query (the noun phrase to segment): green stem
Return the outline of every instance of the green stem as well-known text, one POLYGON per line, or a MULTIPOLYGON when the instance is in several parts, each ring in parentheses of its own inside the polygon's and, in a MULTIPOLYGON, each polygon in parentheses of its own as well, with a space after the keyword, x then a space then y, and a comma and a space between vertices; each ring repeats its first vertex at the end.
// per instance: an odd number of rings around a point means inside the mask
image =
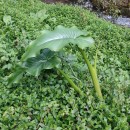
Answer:
POLYGON ((94 68, 96 69, 97 57, 98 50, 96 50, 96 52, 94 64, 94 68))
POLYGON ((85 53, 82 49, 79 48, 80 51, 87 65, 91 75, 94 87, 97 93, 99 98, 102 99, 103 99, 103 97, 101 91, 101 90, 97 76, 96 68, 91 65, 85 53))
POLYGON ((56 68, 65 78, 69 83, 70 84, 73 89, 74 87, 74 90, 80 94, 82 96, 84 96, 85 95, 77 85, 75 85, 75 83, 70 79, 68 75, 64 73, 61 69, 57 68, 56 68))

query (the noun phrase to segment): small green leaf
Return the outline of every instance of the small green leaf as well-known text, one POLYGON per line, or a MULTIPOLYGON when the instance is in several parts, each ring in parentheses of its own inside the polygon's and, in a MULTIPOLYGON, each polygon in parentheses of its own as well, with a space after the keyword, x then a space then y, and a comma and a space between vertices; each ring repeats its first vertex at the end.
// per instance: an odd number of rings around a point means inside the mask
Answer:
POLYGON ((4 21, 6 25, 10 24, 12 20, 11 21, 11 16, 7 15, 6 14, 3 18, 3 22, 4 21))
POLYGON ((43 10, 41 10, 36 13, 37 18, 41 19, 42 20, 46 19, 49 15, 47 14, 45 9, 43 10))
POLYGON ((25 72, 25 68, 23 68, 19 66, 18 65, 15 69, 15 72, 9 75, 8 81, 8 85, 11 85, 13 83, 18 83, 19 81, 22 77, 24 72, 25 72))
POLYGON ((31 11, 30 16, 30 17, 36 20, 41 20, 42 21, 46 19, 48 19, 46 18, 50 15, 47 14, 45 9, 41 10, 36 13, 32 13, 31 11))

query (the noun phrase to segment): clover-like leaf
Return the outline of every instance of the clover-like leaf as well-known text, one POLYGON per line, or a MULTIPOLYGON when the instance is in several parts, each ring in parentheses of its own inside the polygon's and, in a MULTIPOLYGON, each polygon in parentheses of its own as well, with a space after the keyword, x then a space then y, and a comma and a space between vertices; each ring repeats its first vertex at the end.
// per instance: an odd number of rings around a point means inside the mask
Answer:
POLYGON ((3 20, 6 25, 12 22, 11 17, 12 16, 6 15, 3 17, 3 20))

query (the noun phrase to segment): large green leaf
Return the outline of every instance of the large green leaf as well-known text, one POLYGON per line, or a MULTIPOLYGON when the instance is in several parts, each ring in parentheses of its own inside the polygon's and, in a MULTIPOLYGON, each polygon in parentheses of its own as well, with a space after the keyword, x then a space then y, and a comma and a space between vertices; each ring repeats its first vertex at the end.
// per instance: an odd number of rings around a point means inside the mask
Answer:
POLYGON ((41 71, 41 70, 46 69, 51 69, 58 66, 60 62, 60 59, 57 57, 55 52, 53 51, 48 50, 50 49, 44 49, 41 54, 35 57, 30 58, 26 60, 23 64, 23 65, 26 69, 26 71, 32 75, 36 76, 40 76, 39 75, 41 71))
POLYGON ((92 45, 93 45, 94 41, 92 38, 87 36, 87 32, 79 30, 77 27, 67 28, 66 28, 62 26, 58 26, 55 30, 51 31, 43 31, 43 32, 41 36, 31 43, 29 45, 26 50, 25 54, 22 56, 21 67, 20 69, 20 67, 16 69, 15 73, 13 73, 9 79, 9 83, 18 82, 18 81, 22 76, 23 73, 26 72, 30 73, 32 75, 38 76, 43 69, 50 69, 58 66, 60 61, 60 59, 54 54, 56 54, 55 51, 58 51, 71 43, 78 46, 79 48, 83 49, 92 45), (42 53, 41 52, 40 54, 41 50, 43 50, 42 53))
POLYGON ((41 53, 38 56, 30 58, 23 62, 18 66, 15 68, 15 72, 10 75, 8 79, 8 85, 12 84, 13 83, 18 83, 18 82, 22 77, 25 72, 29 73, 30 74, 35 76, 39 76, 39 75, 41 71, 41 70, 46 69, 51 69, 55 67, 59 67, 58 66, 60 62, 60 59, 57 57, 55 52, 50 50, 46 48, 47 49, 43 49, 41 53))
POLYGON ((70 43, 75 44, 73 45, 78 45, 79 48, 84 49, 85 47, 89 47, 89 46, 93 45, 94 41, 92 38, 88 37, 87 38, 87 33, 86 31, 82 31, 77 28, 78 27, 66 28, 62 26, 57 26, 55 30, 51 31, 43 31, 43 34, 29 45, 26 50, 25 54, 22 56, 22 60, 24 61, 29 58, 31 57, 35 57, 39 53, 41 49, 48 48, 53 51, 58 51, 69 44, 70 43))

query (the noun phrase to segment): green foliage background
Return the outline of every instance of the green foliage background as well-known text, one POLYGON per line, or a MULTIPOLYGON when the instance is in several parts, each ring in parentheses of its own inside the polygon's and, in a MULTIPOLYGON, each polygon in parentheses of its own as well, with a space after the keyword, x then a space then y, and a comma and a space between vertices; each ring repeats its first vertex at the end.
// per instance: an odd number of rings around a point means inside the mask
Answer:
MULTIPOLYGON (((0 3, 0 64, 0 72, 0 129, 5 130, 13 130, 11 129, 20 130, 130 130, 130 29, 117 26, 96 17, 96 15, 86 10, 76 7, 58 4, 56 5, 47 5, 37 0, 1 0, 0 3), (60 75, 58 77, 55 71, 44 71, 42 75, 36 78, 25 75, 23 79, 19 84, 8 87, 7 82, 8 75, 14 70, 14 66, 19 60, 24 52, 27 45, 38 36, 43 29, 53 30, 58 25, 62 25, 69 27, 75 25, 80 29, 84 29, 89 31, 91 36, 95 39, 96 45, 99 49, 98 56, 98 62, 97 64, 98 74, 105 101, 100 103, 94 95, 95 92, 92 85, 90 76, 87 67, 83 63, 79 53, 76 51, 69 50, 73 53, 67 57, 67 63, 63 66, 64 71, 70 74, 72 78, 77 79, 76 82, 86 93, 88 96, 87 102, 85 99, 81 99, 67 83, 60 75), (73 67, 73 71, 69 71, 72 69, 73 67)), ((93 59, 95 54, 95 49, 93 48, 88 50, 90 57, 88 58, 93 59)))

